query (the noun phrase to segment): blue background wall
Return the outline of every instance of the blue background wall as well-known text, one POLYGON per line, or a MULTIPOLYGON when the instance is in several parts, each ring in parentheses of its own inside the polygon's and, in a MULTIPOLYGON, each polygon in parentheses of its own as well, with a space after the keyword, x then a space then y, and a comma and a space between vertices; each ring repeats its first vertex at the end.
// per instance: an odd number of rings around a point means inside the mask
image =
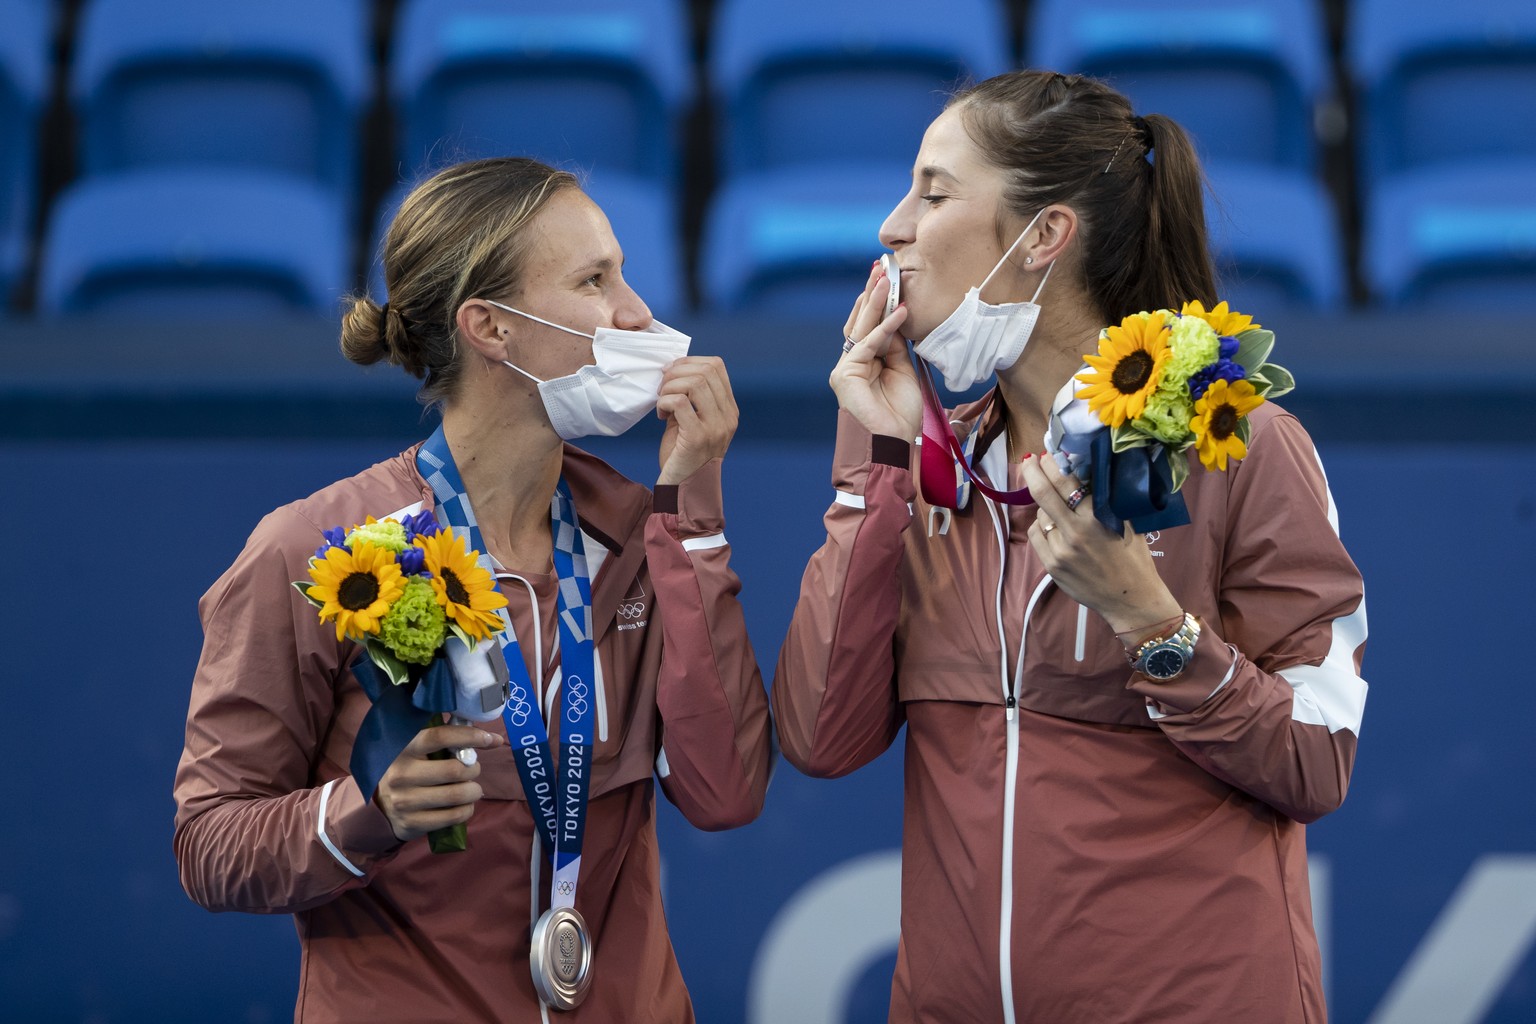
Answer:
MULTIPOLYGON (((357 372, 334 357, 328 324, 268 333, 199 360, 200 332, 161 336, 155 365, 106 354, 133 347, 105 325, 99 330, 0 333, 21 368, 0 379, 0 400, 12 413, 0 436, 0 474, 9 484, 6 678, 8 754, 0 802, 0 1019, 8 1021, 279 1021, 291 1018, 298 948, 290 919, 206 914, 181 893, 171 852, 171 784, 199 639, 195 603, 264 512, 394 452, 424 432, 403 381, 357 372)), ((1463 338, 1457 362, 1420 362, 1407 331, 1353 323, 1280 325, 1278 355, 1303 382, 1295 403, 1312 429, 1331 479, 1346 542, 1366 577, 1371 634, 1364 671, 1372 686, 1352 791, 1342 810, 1310 829, 1334 1020, 1388 1024, 1536 1020, 1536 814, 1530 734, 1536 715, 1530 664, 1536 550, 1536 444, 1519 431, 1536 393, 1515 326, 1419 323, 1422 334, 1463 338), (1368 334, 1373 329, 1405 338, 1395 349, 1368 334), (1510 351, 1477 351, 1501 335, 1510 351)), ((881 1021, 894 954, 894 860, 900 825, 900 750, 836 783, 806 779, 781 763, 761 820, 732 834, 699 834, 668 809, 663 815, 666 891, 674 940, 702 1022, 881 1021)), ((727 464, 728 533, 759 658, 770 676, 806 557, 822 539, 832 407, 823 388, 831 331, 701 322, 698 351, 729 351, 744 420, 727 464)), ((641 480, 654 473, 654 429, 600 450, 641 480)))

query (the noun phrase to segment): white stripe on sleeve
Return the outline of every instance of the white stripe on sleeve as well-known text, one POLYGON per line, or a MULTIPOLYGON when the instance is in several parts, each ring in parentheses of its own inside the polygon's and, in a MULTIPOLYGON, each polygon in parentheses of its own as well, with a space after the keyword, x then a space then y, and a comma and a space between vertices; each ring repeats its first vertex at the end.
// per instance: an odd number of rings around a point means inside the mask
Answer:
POLYGON ((866 508, 866 501, 863 495, 856 494, 838 489, 836 488, 834 497, 835 503, 862 510, 866 508))
POLYGON ((330 793, 337 780, 331 780, 322 788, 317 817, 317 836, 330 854, 343 866, 356 877, 363 877, 365 872, 354 865, 350 861, 331 840, 325 830, 326 815, 330 793))
POLYGON ((1332 734, 1346 729, 1358 737, 1368 688, 1366 682, 1355 672, 1354 653, 1365 640, 1367 633, 1366 605, 1363 597, 1354 612, 1333 622, 1330 650, 1320 666, 1299 665, 1281 670, 1279 674, 1290 684, 1294 691, 1292 718, 1302 723, 1326 726, 1332 734))
POLYGON ((686 539, 681 542, 685 551, 694 551, 725 547, 728 543, 723 532, 711 535, 686 539))

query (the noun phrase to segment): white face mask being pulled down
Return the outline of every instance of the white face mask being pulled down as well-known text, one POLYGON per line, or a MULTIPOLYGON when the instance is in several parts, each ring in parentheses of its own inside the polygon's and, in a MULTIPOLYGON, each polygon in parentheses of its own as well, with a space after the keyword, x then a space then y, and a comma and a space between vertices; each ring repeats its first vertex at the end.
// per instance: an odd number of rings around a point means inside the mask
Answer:
POLYGON ((575 373, 544 381, 504 359, 505 365, 535 382, 554 430, 567 441, 586 436, 617 436, 627 431, 655 408, 665 366, 688 353, 691 338, 653 319, 650 328, 637 331, 601 327, 593 334, 583 333, 488 299, 494 306, 565 332, 592 339, 595 364, 584 365, 575 373))
POLYGON ((1041 313, 1037 300, 1055 262, 1048 266, 1031 301, 994 305, 983 302, 980 294, 1043 213, 1043 208, 1016 239, 980 285, 971 288, 953 312, 914 347, 917 354, 943 374, 946 388, 952 391, 962 391, 988 378, 994 372, 1012 365, 1021 355, 1041 313))

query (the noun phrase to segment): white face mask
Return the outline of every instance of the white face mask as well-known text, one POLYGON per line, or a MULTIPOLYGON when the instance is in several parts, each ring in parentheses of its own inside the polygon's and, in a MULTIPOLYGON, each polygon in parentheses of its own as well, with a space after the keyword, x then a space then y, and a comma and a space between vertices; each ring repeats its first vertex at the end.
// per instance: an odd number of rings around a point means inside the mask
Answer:
POLYGON ((1043 208, 1022 232, 979 286, 972 287, 953 312, 914 347, 917 354, 943 373, 946 388, 952 391, 962 391, 986 379, 996 371, 1012 365, 1021 355, 1041 313, 1037 302, 1054 262, 1048 266, 1031 301, 992 305, 982 301, 980 294, 1043 213, 1043 208))
POLYGON ((634 331, 603 327, 589 335, 491 300, 484 300, 502 309, 574 335, 592 339, 595 365, 584 365, 576 373, 543 381, 505 359, 504 364, 536 383, 552 426, 562 439, 569 440, 587 436, 616 436, 622 434, 655 408, 665 366, 688 353, 691 338, 653 319, 649 329, 634 331))

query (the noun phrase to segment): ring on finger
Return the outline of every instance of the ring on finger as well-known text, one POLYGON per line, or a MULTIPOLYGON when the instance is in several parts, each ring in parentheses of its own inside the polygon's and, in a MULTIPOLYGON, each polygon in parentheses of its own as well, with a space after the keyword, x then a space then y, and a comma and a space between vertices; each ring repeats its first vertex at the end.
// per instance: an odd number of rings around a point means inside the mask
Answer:
POLYGON ((1069 495, 1066 500, 1066 505, 1069 510, 1074 510, 1084 499, 1089 493, 1087 486, 1080 486, 1069 495))
POLYGON ((842 350, 845 354, 851 351, 857 343, 855 341, 851 336, 845 335, 842 350))
POLYGON ((1041 525, 1041 530, 1042 534, 1048 534, 1057 528, 1055 523, 1047 519, 1041 525))

